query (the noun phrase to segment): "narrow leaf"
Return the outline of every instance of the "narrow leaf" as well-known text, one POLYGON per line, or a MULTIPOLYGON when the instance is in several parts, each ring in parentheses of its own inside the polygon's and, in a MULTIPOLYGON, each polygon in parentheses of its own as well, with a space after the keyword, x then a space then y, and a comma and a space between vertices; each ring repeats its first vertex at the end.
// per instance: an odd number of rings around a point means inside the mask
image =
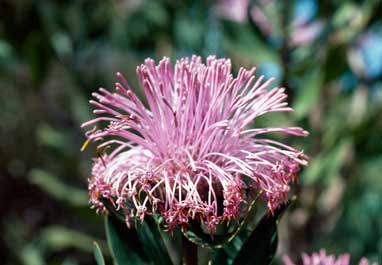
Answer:
POLYGON ((123 214, 119 211, 117 211, 111 203, 111 201, 103 198, 101 198, 101 201, 106 208, 107 208, 108 212, 114 216, 117 219, 121 222, 123 223, 127 222, 124 220, 126 220, 123 214))
POLYGON ((97 242, 94 241, 93 244, 93 251, 94 255, 97 265, 105 265, 105 263, 103 255, 101 250, 97 242))
POLYGON ((52 197, 58 200, 66 202, 73 206, 78 207, 88 207, 88 194, 82 190, 63 183, 58 176, 44 170, 38 169, 32 169, 28 175, 28 181, 37 186, 47 193, 52 197))
MULTIPOLYGON (((143 222, 137 221, 136 224, 136 229, 129 229, 125 228, 126 232, 125 233, 129 232, 129 239, 130 239, 127 243, 129 247, 138 252, 140 257, 146 257, 147 260, 151 260, 155 264, 172 264, 172 263, 160 232, 159 229, 160 229, 153 217, 147 216, 143 222)), ((108 200, 102 200, 102 201, 112 215, 115 221, 123 221, 119 222, 119 226, 122 222, 125 227, 125 221, 123 214, 115 209, 108 200)))
POLYGON ((117 265, 144 264, 150 264, 146 260, 142 259, 142 256, 137 256, 139 255, 138 248, 140 248, 137 238, 136 231, 132 229, 126 229, 128 228, 121 229, 122 223, 117 220, 112 216, 105 217, 105 222, 106 234, 109 246, 112 256, 115 261, 117 265))
POLYGON ((304 77, 302 78, 299 89, 297 92, 297 97, 293 103, 296 117, 300 119, 305 117, 312 109, 316 105, 319 98, 320 90, 322 86, 323 77, 321 69, 317 67, 310 71, 306 73, 304 77))
POLYGON ((157 265, 168 265, 173 264, 170 257, 167 249, 164 242, 159 230, 158 224, 155 222, 154 217, 147 216, 144 222, 141 223, 137 220, 137 231, 139 240, 147 256, 157 265))
POLYGON ((277 228, 277 224, 282 215, 289 206, 291 201, 289 201, 276 209, 273 215, 266 213, 262 218, 259 223, 256 227, 254 231, 246 241, 240 250, 235 259, 233 263, 235 265, 244 265, 248 264, 255 265, 265 265, 270 264, 276 252, 277 248, 278 241, 277 228))
POLYGON ((256 203, 258 198, 260 197, 261 193, 259 193, 249 206, 248 211, 245 218, 239 227, 233 235, 229 239, 220 249, 216 249, 213 254, 211 260, 212 264, 217 264, 222 265, 231 264, 237 255, 244 243, 247 238, 248 238, 255 228, 254 224, 251 223, 255 220, 256 211, 257 213, 256 203))

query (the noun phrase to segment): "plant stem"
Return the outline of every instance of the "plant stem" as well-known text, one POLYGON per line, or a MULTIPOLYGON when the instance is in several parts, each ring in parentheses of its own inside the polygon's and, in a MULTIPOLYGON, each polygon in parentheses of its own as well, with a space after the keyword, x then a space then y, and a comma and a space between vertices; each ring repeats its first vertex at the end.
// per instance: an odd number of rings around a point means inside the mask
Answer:
POLYGON ((197 245, 188 240, 186 237, 182 236, 182 248, 183 264, 186 265, 197 265, 198 261, 198 249, 197 245))

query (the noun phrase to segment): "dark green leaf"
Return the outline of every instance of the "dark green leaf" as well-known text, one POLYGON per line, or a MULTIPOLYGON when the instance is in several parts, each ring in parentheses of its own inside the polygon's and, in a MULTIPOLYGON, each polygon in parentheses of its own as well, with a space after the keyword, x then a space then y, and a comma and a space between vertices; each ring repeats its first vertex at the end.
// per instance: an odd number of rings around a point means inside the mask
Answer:
POLYGON ((140 257, 138 252, 140 247, 137 238, 137 234, 136 230, 132 229, 128 229, 121 226, 125 225, 118 221, 115 217, 111 216, 107 216, 105 219, 105 225, 107 238, 109 246, 112 256, 115 261, 117 265, 126 265, 133 264, 131 265, 140 264, 151 264, 146 260, 144 260, 142 254, 140 257))
POLYGON ((117 219, 123 223, 125 223, 125 219, 124 215, 120 212, 116 210, 109 200, 102 198, 101 197, 101 201, 105 206, 109 212, 110 213, 117 219))
POLYGON ((233 265, 244 265, 248 264, 255 265, 265 265, 270 264, 276 252, 277 248, 278 239, 277 232, 277 225, 278 221, 284 212, 288 207, 290 205, 290 201, 277 208, 272 216, 267 212, 260 221, 256 227, 254 231, 246 241, 242 247, 234 260, 233 265))
POLYGON ((158 225, 155 221, 153 217, 147 216, 144 222, 137 221, 137 231, 139 240, 147 256, 157 265, 167 265, 172 264, 172 262, 162 237, 160 233, 158 225))
POLYGON ((94 241, 93 244, 93 251, 95 259, 97 263, 97 265, 105 265, 105 263, 102 252, 97 242, 94 241))
MULTIPOLYGON (((136 229, 129 229, 125 228, 130 235, 129 237, 130 239, 128 243, 130 248, 134 249, 134 248, 138 251, 137 247, 139 247, 142 256, 148 257, 155 264, 172 264, 171 260, 164 242, 159 230, 160 229, 157 223, 153 218, 155 217, 147 216, 143 222, 137 221, 136 224, 136 229), (136 240, 131 240, 133 236, 136 240), (137 246, 137 242, 141 243, 137 246)), ((119 226, 122 222, 125 227, 123 215, 114 208, 109 201, 103 200, 104 205, 106 206, 109 212, 113 214, 115 221, 119 220, 119 226)))
POLYGON ((305 117, 312 109, 317 103, 319 98, 320 90, 322 86, 323 76, 321 69, 318 66, 305 74, 300 83, 301 84, 297 92, 297 96, 294 102, 294 108, 296 117, 301 119, 305 117))

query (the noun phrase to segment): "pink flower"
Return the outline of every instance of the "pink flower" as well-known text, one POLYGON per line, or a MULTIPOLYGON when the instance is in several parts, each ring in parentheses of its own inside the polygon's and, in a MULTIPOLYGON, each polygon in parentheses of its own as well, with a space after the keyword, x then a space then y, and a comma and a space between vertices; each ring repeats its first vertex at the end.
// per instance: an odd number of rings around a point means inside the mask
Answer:
POLYGON ((290 37, 290 40, 293 45, 297 46, 304 45, 308 45, 312 43, 317 37, 321 32, 323 28, 323 23, 321 22, 313 22, 309 24, 297 23, 295 23, 293 32, 292 33, 290 37))
POLYGON ((229 59, 217 59, 213 56, 208 57, 205 65, 199 57, 179 59, 173 68, 169 58, 163 58, 157 66, 151 58, 137 68, 137 73, 146 98, 143 103, 135 94, 121 74, 117 74, 121 83, 116 83, 116 93, 112 93, 102 88, 92 95, 98 100, 89 102, 97 108, 93 112, 101 116, 83 124, 83 127, 107 124, 101 129, 94 128, 87 133, 87 137, 90 142, 99 142, 98 151, 110 146, 113 151, 107 154, 103 152, 94 162, 92 176, 89 180, 89 188, 92 206, 101 211, 105 210, 100 198, 111 200, 117 209, 122 209, 127 218, 136 217, 143 219, 146 214, 160 213, 171 230, 176 225, 187 224, 190 219, 201 221, 213 232, 219 222, 236 218, 245 213, 242 204, 251 201, 257 193, 262 192, 262 198, 267 202, 270 212, 287 198, 291 181, 295 179, 300 166, 307 163, 306 158, 302 152, 280 142, 262 137, 265 133, 274 132, 306 137, 307 132, 297 127, 248 128, 256 118, 270 112, 288 112, 293 110, 285 103, 286 95, 283 88, 268 89, 272 79, 263 82, 263 75, 256 80, 254 76, 255 69, 240 69, 236 78, 231 75, 231 63, 229 59))
MULTIPOLYGON (((349 265, 350 263, 350 255, 346 253, 346 254, 341 255, 337 258, 333 255, 327 255, 325 250, 321 249, 319 253, 312 253, 310 256, 306 254, 302 254, 302 264, 305 265, 349 265)), ((283 259, 284 265, 295 265, 290 259, 288 256, 284 256, 283 259)), ((359 263, 359 265, 369 265, 369 263, 367 259, 366 258, 362 258, 359 263)))
MULTIPOLYGON (((215 9, 217 14, 219 17, 234 21, 242 24, 246 22, 248 14, 250 18, 256 25, 262 34, 266 36, 281 37, 274 22, 272 15, 274 14, 268 10, 274 10, 279 8, 278 6, 279 2, 272 0, 255 1, 252 5, 249 0, 218 0, 215 9)), ((296 16, 290 26, 290 36, 288 36, 288 44, 291 46, 301 46, 308 45, 315 41, 322 31, 324 26, 322 21, 315 21, 310 23, 306 17, 302 16, 296 16)))
POLYGON ((218 0, 215 9, 217 14, 221 16, 222 17, 241 23, 245 21, 247 17, 247 11, 249 4, 249 0, 218 0))

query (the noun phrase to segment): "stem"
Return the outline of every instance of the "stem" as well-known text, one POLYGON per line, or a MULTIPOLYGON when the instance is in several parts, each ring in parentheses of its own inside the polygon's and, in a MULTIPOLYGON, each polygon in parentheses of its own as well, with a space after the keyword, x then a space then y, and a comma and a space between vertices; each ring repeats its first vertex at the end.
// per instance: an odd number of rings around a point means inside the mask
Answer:
POLYGON ((183 264, 186 265, 197 265, 198 261, 198 249, 197 245, 188 240, 186 237, 182 236, 182 248, 183 264))

